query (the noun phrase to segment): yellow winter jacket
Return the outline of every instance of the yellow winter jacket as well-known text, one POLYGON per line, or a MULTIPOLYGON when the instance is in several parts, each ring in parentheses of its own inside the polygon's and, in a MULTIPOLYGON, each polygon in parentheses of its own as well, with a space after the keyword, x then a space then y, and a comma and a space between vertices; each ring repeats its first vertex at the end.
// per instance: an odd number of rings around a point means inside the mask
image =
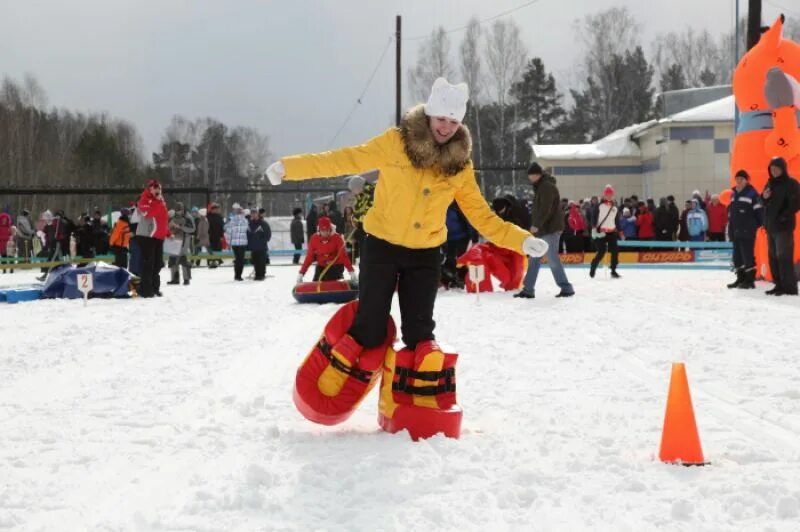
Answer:
POLYGON ((447 240, 445 221, 447 209, 454 198, 470 223, 485 237, 499 246, 521 253, 523 241, 531 234, 510 223, 505 222, 492 211, 483 197, 477 184, 471 161, 467 161, 462 170, 448 177, 438 165, 420 168, 414 166, 404 148, 404 140, 399 129, 392 128, 362 145, 315 154, 291 156, 282 159, 286 172, 285 179, 290 181, 364 173, 377 168, 380 172, 372 207, 364 218, 364 228, 367 233, 396 245, 414 249, 437 248, 447 240))

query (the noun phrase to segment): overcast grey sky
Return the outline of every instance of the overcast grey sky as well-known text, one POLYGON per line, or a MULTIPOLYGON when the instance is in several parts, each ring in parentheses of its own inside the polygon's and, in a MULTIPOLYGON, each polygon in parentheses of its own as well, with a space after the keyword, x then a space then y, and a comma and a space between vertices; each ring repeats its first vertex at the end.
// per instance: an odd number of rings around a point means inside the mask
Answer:
MULTIPOLYGON (((49 105, 84 111, 105 111, 136 124, 148 155, 156 148, 173 114, 181 114, 189 118, 212 116, 230 125, 253 126, 270 136, 275 154, 325 150, 362 89, 394 29, 396 13, 403 16, 404 37, 427 35, 437 24, 449 29, 464 25, 473 14, 482 20, 522 4, 527 0, 225 0, 0 0, 0 74, 20 79, 27 71, 35 76, 47 92, 49 105)), ((580 53, 580 40, 573 30, 574 19, 614 6, 627 6, 642 24, 645 45, 659 32, 682 29, 687 24, 718 34, 732 27, 734 0, 541 0, 510 15, 520 26, 530 54, 540 56, 559 81, 567 80, 580 53)), ((376 134, 392 123, 394 115, 394 48, 389 51, 360 107, 336 142, 337 146, 356 143, 376 134)), ((403 44, 404 74, 416 57, 417 40, 403 44)), ((772 20, 779 10, 764 0, 764 20, 772 20)), ((463 33, 451 34, 454 52, 463 33)))

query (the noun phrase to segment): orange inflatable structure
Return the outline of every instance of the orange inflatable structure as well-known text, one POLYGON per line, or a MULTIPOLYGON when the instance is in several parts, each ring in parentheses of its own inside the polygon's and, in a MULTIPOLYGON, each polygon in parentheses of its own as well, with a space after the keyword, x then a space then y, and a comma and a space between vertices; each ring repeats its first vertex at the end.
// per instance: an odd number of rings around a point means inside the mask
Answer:
POLYGON ((322 335, 297 371, 293 396, 294 402, 299 412, 310 421, 326 425, 333 425, 343 422, 349 417, 378 381, 387 351, 394 343, 396 332, 394 321, 389 316, 386 338, 381 346, 363 351, 346 332, 350 328, 358 307, 358 300, 342 306, 328 322, 322 335))
MULTIPOLYGON (((467 267, 471 265, 483 265, 485 269, 485 277, 478 285, 478 292, 493 292, 491 279, 492 275, 499 280, 500 286, 503 290, 515 290, 520 287, 527 269, 526 257, 517 253, 494 245, 490 243, 483 243, 472 247, 465 254, 458 258, 457 267, 467 267)), ((475 285, 468 274, 465 280, 465 284, 468 292, 475 292, 475 285)))
MULTIPOLYGON (((761 35, 759 42, 744 55, 733 74, 733 90, 740 117, 732 152, 731 165, 731 185, 735 185, 735 173, 743 168, 751 177, 750 182, 760 194, 768 181, 768 163, 774 157, 781 157, 787 162, 789 174, 797 179, 800 175, 800 86, 800 44, 782 37, 784 18, 782 14, 769 29, 761 35)), ((756 266, 760 277, 770 279, 765 231, 760 229, 756 242, 756 266)), ((794 262, 800 261, 800 222, 795 231, 794 262)))

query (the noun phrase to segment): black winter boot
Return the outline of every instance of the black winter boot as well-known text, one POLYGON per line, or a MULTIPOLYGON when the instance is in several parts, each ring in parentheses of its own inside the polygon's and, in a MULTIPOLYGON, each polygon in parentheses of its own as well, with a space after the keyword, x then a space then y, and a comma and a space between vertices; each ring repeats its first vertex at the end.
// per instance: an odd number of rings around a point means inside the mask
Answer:
POLYGON ((171 280, 166 284, 171 285, 177 285, 180 283, 179 278, 179 273, 177 269, 171 271, 171 280))
POLYGON ((727 287, 729 289, 738 288, 741 283, 742 285, 743 279, 743 273, 741 269, 736 269, 735 272, 736 276, 736 280, 732 283, 728 284, 727 287))
POLYGON ((743 272, 741 276, 741 280, 736 288, 741 289, 755 289, 755 270, 754 268, 743 272))

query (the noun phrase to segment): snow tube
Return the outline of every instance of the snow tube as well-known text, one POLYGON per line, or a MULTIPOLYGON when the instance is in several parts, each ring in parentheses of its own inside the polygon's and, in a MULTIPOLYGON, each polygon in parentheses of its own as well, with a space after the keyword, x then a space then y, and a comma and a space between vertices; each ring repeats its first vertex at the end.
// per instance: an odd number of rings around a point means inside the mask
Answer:
POLYGON ((91 263, 86 266, 80 267, 69 265, 60 266, 50 271, 43 287, 42 298, 61 298, 76 299, 83 298, 83 293, 78 289, 76 277, 80 274, 93 274, 93 290, 89 293, 89 297, 121 298, 128 297, 129 285, 133 275, 125 269, 103 263, 91 263))
POLYGON ((386 337, 383 344, 377 347, 364 350, 346 333, 354 321, 359 301, 352 301, 339 309, 325 327, 323 333, 297 371, 293 396, 294 402, 299 412, 311 422, 326 425, 335 425, 346 420, 377 382, 386 353, 395 340, 396 328, 392 317, 388 319, 386 337))
POLYGON ((298 303, 335 303, 340 304, 349 302, 358 298, 358 286, 354 283, 342 280, 335 281, 307 282, 297 284, 293 289, 292 294, 298 303))
POLYGON ((441 349, 435 342, 429 341, 417 345, 416 353, 405 347, 396 353, 392 348, 388 351, 384 363, 379 404, 379 424, 384 431, 394 433, 406 429, 414 441, 427 438, 441 433, 450 438, 459 438, 463 413, 456 401, 456 389, 455 368, 458 355, 450 350, 441 349))

